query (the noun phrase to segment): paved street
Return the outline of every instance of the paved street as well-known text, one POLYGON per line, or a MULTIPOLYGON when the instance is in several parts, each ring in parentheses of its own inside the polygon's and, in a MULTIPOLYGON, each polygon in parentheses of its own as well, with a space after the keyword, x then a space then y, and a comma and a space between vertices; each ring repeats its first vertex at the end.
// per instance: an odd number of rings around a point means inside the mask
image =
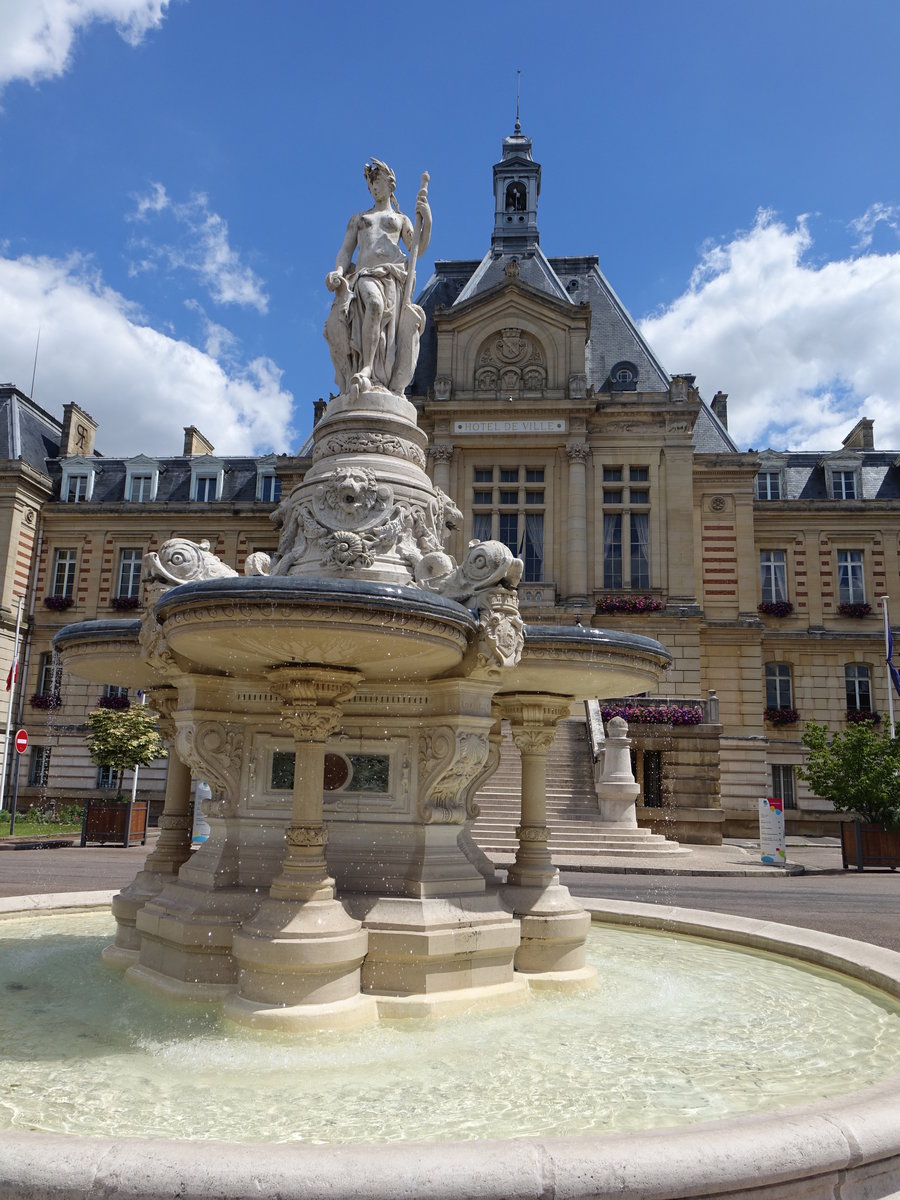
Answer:
MULTIPOLYGON (((752 845, 706 848, 664 864, 610 862, 602 869, 563 870, 561 878, 573 893, 584 896, 677 905, 780 921, 868 941, 900 952, 900 872, 841 870, 840 850, 832 840, 788 846, 789 861, 805 867, 808 873, 788 876, 771 873, 755 877, 750 873, 758 863, 752 845)), ((142 866, 149 847, 72 847, 63 849, 0 850, 0 896, 118 888, 130 882, 142 866)))

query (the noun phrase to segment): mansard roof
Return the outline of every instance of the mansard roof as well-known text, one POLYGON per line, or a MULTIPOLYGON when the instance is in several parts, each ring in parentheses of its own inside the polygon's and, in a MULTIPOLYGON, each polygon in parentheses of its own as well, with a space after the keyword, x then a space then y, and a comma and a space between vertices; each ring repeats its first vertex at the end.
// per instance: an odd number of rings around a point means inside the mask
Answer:
MULTIPOLYGON (((822 451, 798 452, 779 452, 768 449, 760 452, 760 471, 778 471, 781 481, 781 500, 826 501, 830 499, 828 471, 834 468, 845 469, 851 466, 858 472, 858 501, 900 500, 900 457, 896 451, 860 450, 842 450, 836 454, 822 451)), ((841 499, 840 504, 854 503, 841 499)))
POLYGON ((30 398, 12 384, 2 384, 0 388, 0 460, 23 460, 43 474, 47 475, 47 459, 56 457, 59 452, 61 432, 61 422, 42 409, 30 398))

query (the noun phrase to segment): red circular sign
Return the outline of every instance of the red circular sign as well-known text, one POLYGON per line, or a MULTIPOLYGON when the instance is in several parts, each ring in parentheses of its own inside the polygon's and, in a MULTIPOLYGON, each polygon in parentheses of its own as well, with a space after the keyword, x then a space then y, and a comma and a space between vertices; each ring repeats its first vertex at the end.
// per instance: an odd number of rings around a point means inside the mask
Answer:
POLYGON ((20 729, 16 732, 14 742, 16 751, 22 753, 25 751, 28 745, 28 735, 26 729, 20 729))

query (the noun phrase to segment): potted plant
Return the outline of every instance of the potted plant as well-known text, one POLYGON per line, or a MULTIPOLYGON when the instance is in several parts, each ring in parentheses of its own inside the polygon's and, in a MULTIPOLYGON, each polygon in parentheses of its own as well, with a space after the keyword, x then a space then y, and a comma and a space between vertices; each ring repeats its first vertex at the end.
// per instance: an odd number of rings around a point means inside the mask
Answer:
POLYGON ((801 740, 809 752, 806 764, 798 772, 816 794, 831 801, 838 812, 854 814, 856 820, 841 825, 843 867, 885 866, 893 870, 900 864, 900 740, 870 722, 857 722, 830 736, 826 726, 808 722, 801 740))
POLYGON ((89 714, 88 744, 92 761, 98 766, 111 768, 117 772, 117 793, 114 799, 90 800, 85 804, 80 846, 85 846, 88 841, 115 842, 124 846, 143 844, 146 840, 149 802, 123 798, 122 786, 125 769, 148 765, 155 759, 166 756, 164 742, 156 723, 155 714, 142 706, 131 705, 123 709, 98 708, 89 714))

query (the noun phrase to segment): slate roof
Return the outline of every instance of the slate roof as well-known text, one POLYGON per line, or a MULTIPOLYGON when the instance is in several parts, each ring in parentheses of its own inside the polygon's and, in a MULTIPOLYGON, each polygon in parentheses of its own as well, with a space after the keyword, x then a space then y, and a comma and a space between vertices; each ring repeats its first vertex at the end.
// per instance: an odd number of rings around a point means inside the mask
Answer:
POLYGON ((47 474, 47 459, 56 457, 59 451, 61 432, 61 422, 46 412, 12 384, 2 384, 0 388, 0 460, 23 460, 43 474, 47 474))
MULTIPOLYGON (((834 457, 834 451, 808 452, 778 452, 767 450, 761 453, 760 471, 779 471, 781 479, 781 500, 829 501, 827 477, 828 461, 834 457)), ((896 452, 871 450, 840 451, 840 465, 851 462, 859 465, 860 494, 856 499, 866 501, 900 500, 900 458, 896 452)), ((834 503, 846 504, 854 501, 835 500, 834 503)))
MULTIPOLYGON (((216 456, 210 460, 209 473, 217 473, 220 464, 224 464, 222 494, 213 503, 256 503, 257 477, 257 459, 251 457, 229 458, 216 456)), ((193 463, 199 463, 202 472, 202 459, 207 456, 180 456, 153 460, 159 464, 159 477, 155 503, 190 503, 191 469, 193 463)), ((93 493, 91 503, 118 503, 124 501, 128 459, 113 459, 102 457, 97 459, 93 493)), ((58 499, 64 460, 55 459, 48 464, 49 472, 54 483, 54 494, 58 499)))

